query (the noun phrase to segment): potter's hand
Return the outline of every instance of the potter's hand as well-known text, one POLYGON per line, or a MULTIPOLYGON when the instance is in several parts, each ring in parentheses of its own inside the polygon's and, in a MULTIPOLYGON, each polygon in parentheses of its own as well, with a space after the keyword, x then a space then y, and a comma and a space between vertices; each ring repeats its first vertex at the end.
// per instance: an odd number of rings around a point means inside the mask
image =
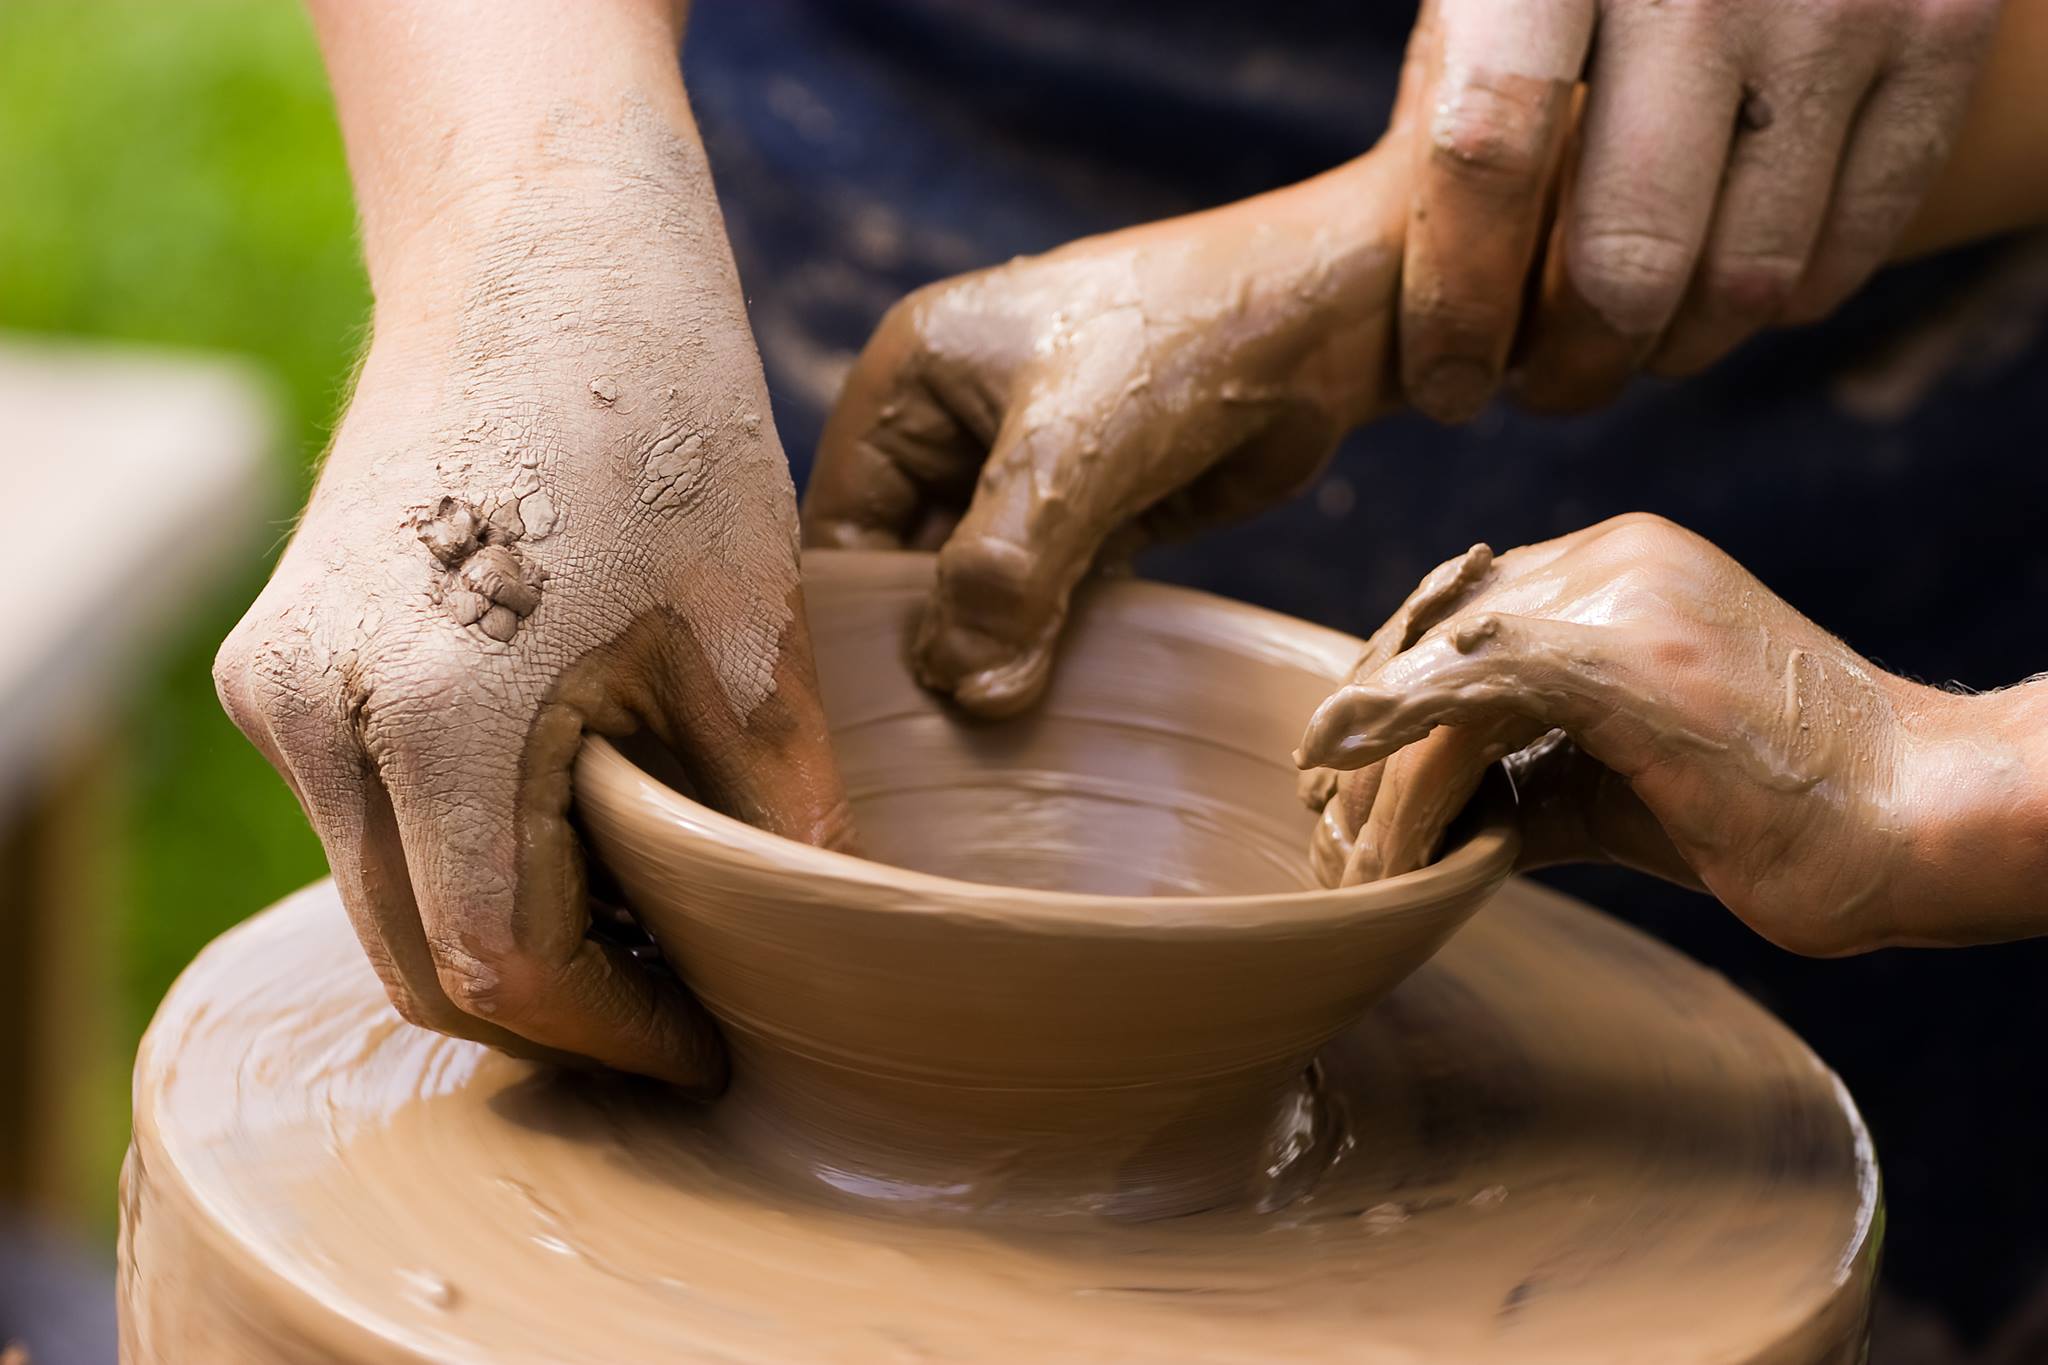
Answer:
POLYGON ((754 822, 804 840, 829 834, 839 801, 798 612, 794 498, 729 270, 703 281, 659 233, 628 245, 618 222, 592 253, 574 237, 613 205, 554 198, 526 241, 484 243, 459 321, 379 333, 311 504, 273 579, 222 650, 215 673, 226 708, 290 782, 319 833, 360 937, 400 1012, 413 1022, 520 1051, 529 1043, 701 1088, 722 1075, 715 1037, 675 982, 588 938, 581 859, 568 820, 571 764, 586 731, 616 736, 646 724, 696 767, 714 801, 754 822))
POLYGON ((2048 749, 2037 736, 2048 691, 2035 686, 1983 697, 1960 697, 1883 673, 1793 610, 1709 542, 1657 517, 1636 514, 1493 558, 1482 545, 1437 570, 1371 642, 1350 683, 1322 704, 1305 732, 1302 762, 1348 770, 1320 788, 1327 800, 1314 851, 1324 880, 1352 882, 1399 874, 1422 864, 1487 767, 1507 755, 1528 825, 1527 864, 1601 856, 1706 887, 1767 938, 1800 952, 1832 955, 1894 943, 1992 940, 2048 930, 2037 882, 2048 865, 2048 749))
POLYGON ((1521 396, 1537 406, 1576 407, 1604 400, 1637 365, 1675 375, 1701 370, 1765 324, 1813 319, 1833 309, 1891 254, 1954 144, 1997 14, 1997 0, 1844 0, 1821 4, 1750 0, 1668 5, 1657 0, 1431 0, 1414 42, 1425 89, 1415 127, 1417 172, 1403 278, 1400 370, 1411 402, 1444 421, 1471 417, 1499 383, 1520 318, 1525 285, 1551 205, 1552 177, 1584 78, 1583 115, 1557 207, 1544 300, 1523 327, 1521 396))
MULTIPOLYGON (((310 505, 272 580, 221 651, 215 675, 226 708, 288 780, 320 835, 358 935, 400 1012, 414 1022, 524 1053, 592 1059, 702 1090, 717 1086, 724 1066, 714 1032, 676 982, 589 936, 581 854, 569 823, 570 767, 585 732, 616 735, 647 725, 690 764, 712 802, 790 837, 823 841, 843 822, 837 774, 826 746, 797 591, 795 503, 706 168, 673 74, 673 43, 655 35, 656 68, 608 73, 606 91, 512 118, 517 173, 481 175, 435 199, 385 202, 353 118, 404 119, 437 96, 408 83, 388 110, 358 108, 336 69, 365 207, 366 248, 378 299, 374 343, 310 505)), ((346 63, 349 27, 377 8, 349 5, 324 15, 331 63, 346 63)), ((453 21, 437 9, 397 15, 404 29, 453 21)), ((419 136, 445 167, 466 145, 419 136)), ((514 34, 490 60, 518 63, 525 40, 514 34)), ((534 87, 501 71, 483 90, 534 87)), ((389 66, 393 48, 372 42, 364 60, 389 66)), ((568 11, 541 5, 520 11, 548 23, 568 11)), ((500 36, 503 9, 472 33, 500 36)))
POLYGON ((1042 691, 1071 590, 1098 560, 1123 557, 1146 541, 1261 508, 1300 488, 1319 469, 1341 433, 1379 410, 1403 198, 1389 187, 1399 168, 1371 155, 1325 178, 1218 210, 1111 234, 922 289, 893 308, 863 352, 828 423, 804 508, 808 542, 857 547, 943 546, 935 601, 916 646, 921 680, 986 715, 1017 711, 1042 691))

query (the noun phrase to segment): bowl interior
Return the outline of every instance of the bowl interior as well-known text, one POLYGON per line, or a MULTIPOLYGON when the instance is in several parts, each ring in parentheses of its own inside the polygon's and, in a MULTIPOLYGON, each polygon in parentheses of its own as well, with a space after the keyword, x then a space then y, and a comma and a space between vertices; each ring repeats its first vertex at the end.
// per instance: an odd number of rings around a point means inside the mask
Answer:
POLYGON ((806 584, 824 701, 865 854, 879 862, 963 881, 1045 891, 1126 897, 1244 896, 1306 891, 1316 884, 1306 855, 1314 818, 1296 796, 1298 776, 1288 758, 1307 716, 1348 669, 1358 645, 1350 638, 1201 594, 1131 581, 1100 586, 1079 604, 1047 697, 1028 714, 1001 722, 975 721, 916 685, 905 655, 931 580, 925 556, 813 555, 806 584))

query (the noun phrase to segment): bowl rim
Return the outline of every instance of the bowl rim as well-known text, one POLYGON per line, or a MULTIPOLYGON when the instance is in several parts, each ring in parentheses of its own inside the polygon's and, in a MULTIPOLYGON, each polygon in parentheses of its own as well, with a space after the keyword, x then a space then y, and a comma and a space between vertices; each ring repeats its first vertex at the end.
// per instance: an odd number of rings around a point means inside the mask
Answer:
MULTIPOLYGON (((1462 902, 1473 892, 1510 876, 1521 845, 1514 796, 1502 770, 1491 774, 1472 804, 1476 821, 1468 834, 1433 863, 1400 876, 1349 887, 1208 896, 1141 896, 1015 888, 921 872, 799 842, 721 813, 666 785, 601 736, 589 735, 574 765, 574 799, 581 816, 601 833, 614 822, 610 809, 636 807, 690 847, 687 857, 735 872, 801 880, 809 888, 804 897, 893 912, 1018 922, 1021 918, 1071 931, 1111 934, 1175 924, 1184 929, 1307 926, 1462 902), (859 893, 844 899, 831 895, 833 887, 859 893)), ((1336 650, 1355 658, 1365 643, 1313 623, 1178 585, 1113 578, 1088 587, 1096 609, 1151 595, 1189 603, 1205 639, 1242 635, 1246 626, 1260 626, 1262 638, 1285 637, 1299 657, 1331 658, 1336 650)), ((836 562, 891 592, 929 581, 935 556, 909 552, 805 552, 806 589, 813 587, 815 570, 836 562)))

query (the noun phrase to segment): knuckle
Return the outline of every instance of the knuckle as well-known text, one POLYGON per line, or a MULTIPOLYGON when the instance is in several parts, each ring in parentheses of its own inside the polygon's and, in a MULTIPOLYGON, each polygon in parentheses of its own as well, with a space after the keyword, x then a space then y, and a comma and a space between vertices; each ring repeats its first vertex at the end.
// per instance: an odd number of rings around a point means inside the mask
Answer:
POLYGON ((1640 617, 1660 624, 1649 633, 1644 646, 1647 667, 1660 676, 1683 676, 1699 672, 1710 663, 1708 652, 1699 639, 1671 624, 1665 598, 1646 587, 1639 586, 1631 595, 1639 600, 1635 612, 1640 617))
POLYGON ((1739 916, 1783 950, 1802 956, 1819 959, 1831 959, 1855 954, 1869 946, 1859 928, 1842 917, 1787 909, 1767 895, 1739 896, 1731 907, 1739 916))
POLYGON ((1891 121, 1874 131, 1864 174, 1843 194, 1836 216, 1837 233, 1863 245, 1883 248, 1904 226, 1904 220, 1917 208, 1948 156, 1953 144, 1953 126, 1930 107, 1915 107, 1914 116, 1891 121))
POLYGON ((1535 185, 1544 168, 1550 132, 1543 110, 1527 99, 1479 79, 1467 79, 1442 98, 1434 109, 1430 125, 1430 156, 1433 167, 1455 179, 1502 190, 1513 190, 1535 185))
POLYGON ((373 755, 412 746, 425 736, 466 732, 502 732, 496 722, 513 700, 496 696, 500 681, 480 670, 467 650, 442 648, 431 642, 414 642, 363 652, 338 669, 339 705, 357 737, 373 755))
POLYGON ((245 626, 238 626, 223 642, 217 651, 212 667, 212 675, 217 696, 223 708, 238 727, 246 733, 254 720, 246 690, 246 684, 250 669, 252 650, 245 626))
MULTIPOLYGON (((835 417, 848 412, 868 413, 885 406, 904 380, 918 372, 926 356, 923 290, 898 299, 885 311, 842 378, 835 407, 835 417)), ((849 428, 828 427, 821 444, 821 458, 830 460, 850 448, 850 442, 868 434, 865 423, 849 428)))
POLYGON ((332 702, 307 656, 304 638, 284 623, 271 623, 252 613, 232 631, 216 653, 212 671, 216 692, 224 710, 242 733, 260 745, 271 735, 286 750, 298 747, 295 740, 332 702))
POLYGON ((892 365, 921 364, 930 358, 954 329, 955 320, 974 311, 968 302, 975 282, 986 278, 989 272, 981 272, 974 275, 944 279, 921 286, 890 305, 877 328, 875 344, 892 365))
POLYGON ((1492 338, 1511 330, 1520 304, 1519 296, 1503 292, 1472 293, 1470 283, 1450 275, 1431 272, 1408 281, 1403 292, 1404 324, 1420 323, 1429 333, 1410 342, 1410 346, 1422 345, 1434 353, 1452 351, 1484 357, 1491 349, 1492 338))
POLYGON ((1625 333, 1640 335, 1656 333, 1669 320, 1687 284, 1693 257, 1693 245, 1676 234, 1654 228, 1596 225, 1575 234, 1569 247, 1568 263, 1575 288, 1609 323, 1625 333))
POLYGON ((1618 516, 1600 524, 1595 541, 1603 558, 1639 570, 1642 566, 1662 564, 1680 550, 1689 550, 1698 537, 1664 516, 1647 512, 1633 512, 1618 516))
POLYGON ((1635 533, 1677 531, 1681 529, 1678 524, 1661 514, 1640 510, 1616 515, 1601 523, 1599 529, 1610 535, 1617 535, 1635 533))
POLYGON ((923 335, 923 322, 935 303, 936 285, 927 285, 892 302, 883 314, 875 328, 867 349, 870 353, 898 355, 917 348, 923 335))

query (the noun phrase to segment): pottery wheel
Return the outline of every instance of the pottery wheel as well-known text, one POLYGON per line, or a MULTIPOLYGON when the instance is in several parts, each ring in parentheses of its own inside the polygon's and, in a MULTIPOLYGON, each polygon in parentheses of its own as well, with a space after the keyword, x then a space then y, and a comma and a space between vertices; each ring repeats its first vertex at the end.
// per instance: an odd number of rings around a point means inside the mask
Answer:
POLYGON ((1040 1360, 1651 1361, 1854 1360, 1862 1339, 1881 1226, 1874 1159, 1848 1094, 1797 1038, 1715 974, 1574 901, 1516 882, 1376 1010, 1321 1054, 1322 1086, 1348 1127, 1325 1172, 1306 1195, 1280 1210, 1224 1209, 1148 1224, 1079 1216, 1019 1224, 931 1221, 853 1200, 838 1206, 776 1188, 713 1136, 690 1107, 627 1079, 555 1074, 404 1025, 390 1011, 327 883, 312 887, 220 939, 166 999, 137 1061, 134 1148, 124 1182, 124 1360, 746 1362, 1040 1360))

